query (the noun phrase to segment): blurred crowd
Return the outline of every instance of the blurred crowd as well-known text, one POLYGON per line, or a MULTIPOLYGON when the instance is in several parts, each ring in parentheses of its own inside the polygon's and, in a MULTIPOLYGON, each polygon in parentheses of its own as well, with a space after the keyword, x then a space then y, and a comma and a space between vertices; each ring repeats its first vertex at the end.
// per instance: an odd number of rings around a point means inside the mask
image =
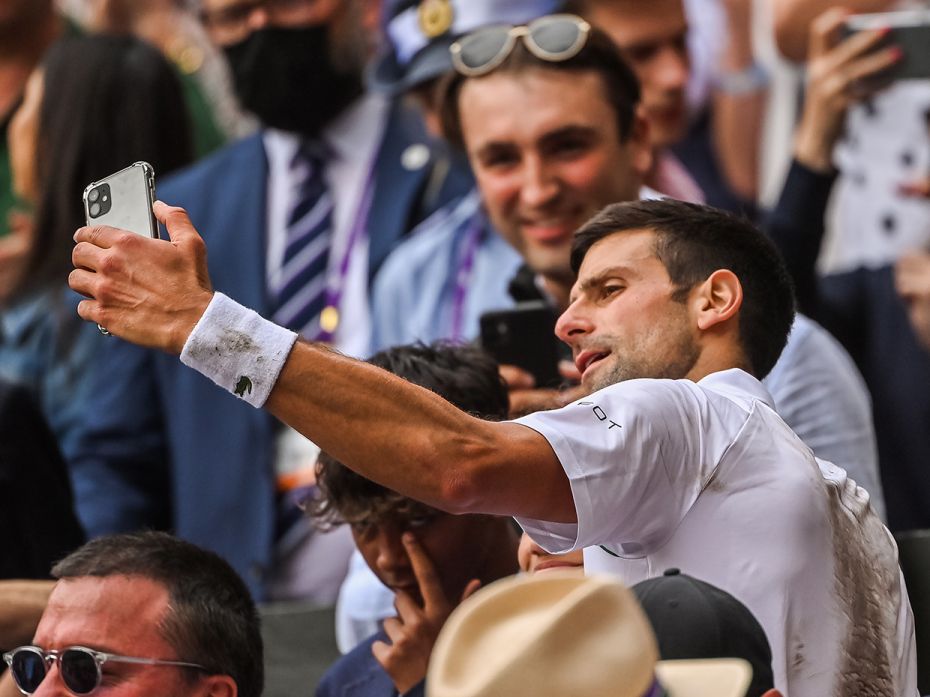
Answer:
MULTIPOLYGON (((336 607, 332 635, 343 655, 307 695, 915 695, 930 692, 919 611, 924 599, 907 576, 900 582, 895 542, 930 528, 930 6, 908 0, 0 0, 0 693, 261 695, 260 609, 282 601, 336 607), (578 356, 553 340, 558 318, 578 300, 576 279, 587 250, 572 249, 575 232, 610 203, 680 201, 693 226, 711 224, 697 212, 717 208, 759 229, 780 253, 795 291, 796 311, 784 350, 753 332, 766 397, 784 422, 820 461, 844 512, 828 530, 800 501, 782 514, 793 519, 738 520, 712 478, 701 481, 724 529, 740 527, 756 534, 757 548, 706 549, 689 569, 671 552, 688 544, 642 520, 637 545, 581 544, 566 554, 552 553, 559 526, 461 510, 458 516, 369 480, 266 411, 235 398, 174 357, 107 334, 96 322, 84 322, 77 311, 83 297, 69 287, 75 231, 90 222, 82 197, 88 186, 140 160, 155 168, 157 199, 183 209, 206 243, 212 288, 305 338, 426 388, 471 415, 496 422, 561 408, 589 395, 578 356), (785 580, 777 610, 762 586, 756 595, 746 578, 794 579, 829 536, 835 578, 813 574, 797 587, 785 580), (756 566, 755 555, 789 527, 798 555, 772 551, 772 565, 793 574, 756 566), (177 668, 178 682, 146 683, 140 674, 156 665, 158 681, 177 668), (846 601, 840 610, 822 604, 812 585, 846 601), (493 337, 511 342, 519 353, 498 353, 493 337)), ((640 361, 613 379, 677 377, 685 344, 634 347, 640 361)), ((349 439, 368 438, 368 424, 340 421, 339 432, 349 439)), ((740 320, 746 326, 778 325, 777 311, 740 320)), ((559 320, 559 337, 583 330, 559 320)), ((680 210, 644 204, 657 217, 680 210)))

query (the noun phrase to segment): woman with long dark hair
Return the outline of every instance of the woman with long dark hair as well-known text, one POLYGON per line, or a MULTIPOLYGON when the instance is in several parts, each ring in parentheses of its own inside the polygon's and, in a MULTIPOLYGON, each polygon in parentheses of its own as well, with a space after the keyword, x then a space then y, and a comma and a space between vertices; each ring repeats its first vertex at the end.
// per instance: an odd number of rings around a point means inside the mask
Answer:
POLYGON ((94 369, 97 342, 109 339, 79 320, 75 309, 79 298, 67 288, 74 231, 84 223, 82 193, 87 184, 143 159, 151 163, 160 176, 192 161, 190 128, 181 86, 172 68, 157 49, 131 37, 90 36, 63 39, 54 45, 29 81, 22 105, 12 119, 8 133, 14 189, 28 210, 21 216, 15 233, 24 251, 0 262, 0 376, 26 386, 35 394, 63 450, 67 452, 94 369))

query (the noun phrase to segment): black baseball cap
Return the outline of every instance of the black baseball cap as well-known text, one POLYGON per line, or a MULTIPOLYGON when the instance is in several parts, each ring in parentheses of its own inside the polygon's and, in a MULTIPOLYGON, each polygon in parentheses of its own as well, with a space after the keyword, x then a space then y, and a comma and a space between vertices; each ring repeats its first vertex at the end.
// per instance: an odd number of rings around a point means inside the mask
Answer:
POLYGON ((742 658, 752 666, 753 678, 745 697, 759 697, 774 687, 771 649, 764 630, 750 610, 732 595, 715 586, 682 573, 676 567, 665 571, 663 576, 645 580, 633 586, 632 590, 643 608, 654 630, 661 660, 720 658, 742 658))

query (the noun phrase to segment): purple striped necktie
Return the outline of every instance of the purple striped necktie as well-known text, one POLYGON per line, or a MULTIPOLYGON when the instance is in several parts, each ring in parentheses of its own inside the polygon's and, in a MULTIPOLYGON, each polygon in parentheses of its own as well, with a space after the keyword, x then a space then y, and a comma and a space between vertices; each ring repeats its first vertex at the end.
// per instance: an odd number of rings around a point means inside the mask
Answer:
POLYGON ((303 143, 290 163, 290 171, 297 186, 297 194, 286 221, 286 240, 280 275, 271 291, 275 309, 272 318, 276 323, 297 332, 306 339, 318 340, 323 333, 320 328, 320 314, 327 304, 327 274, 333 218, 333 202, 325 180, 325 149, 320 143, 303 143))

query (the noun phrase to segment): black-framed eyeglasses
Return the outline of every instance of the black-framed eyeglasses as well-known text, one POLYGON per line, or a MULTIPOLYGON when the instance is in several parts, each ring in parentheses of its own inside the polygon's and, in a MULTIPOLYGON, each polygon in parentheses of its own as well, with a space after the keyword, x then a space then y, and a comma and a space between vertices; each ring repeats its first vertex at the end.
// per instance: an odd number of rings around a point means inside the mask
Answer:
POLYGON ((566 61, 577 55, 587 42, 591 27, 583 18, 565 13, 543 16, 524 25, 493 25, 473 31, 451 44, 450 51, 453 65, 460 74, 469 77, 485 75, 501 65, 513 50, 518 39, 522 39, 528 50, 542 60, 550 62, 566 61))
POLYGON ((60 675, 66 687, 72 692, 79 695, 90 694, 100 686, 102 679, 102 667, 107 661, 155 666, 172 666, 206 670, 202 665, 186 662, 126 656, 98 651, 83 646, 73 646, 60 650, 45 650, 36 646, 22 646, 3 654, 2 658, 9 666, 16 685, 23 694, 30 695, 37 691, 54 662, 58 662, 60 675))

